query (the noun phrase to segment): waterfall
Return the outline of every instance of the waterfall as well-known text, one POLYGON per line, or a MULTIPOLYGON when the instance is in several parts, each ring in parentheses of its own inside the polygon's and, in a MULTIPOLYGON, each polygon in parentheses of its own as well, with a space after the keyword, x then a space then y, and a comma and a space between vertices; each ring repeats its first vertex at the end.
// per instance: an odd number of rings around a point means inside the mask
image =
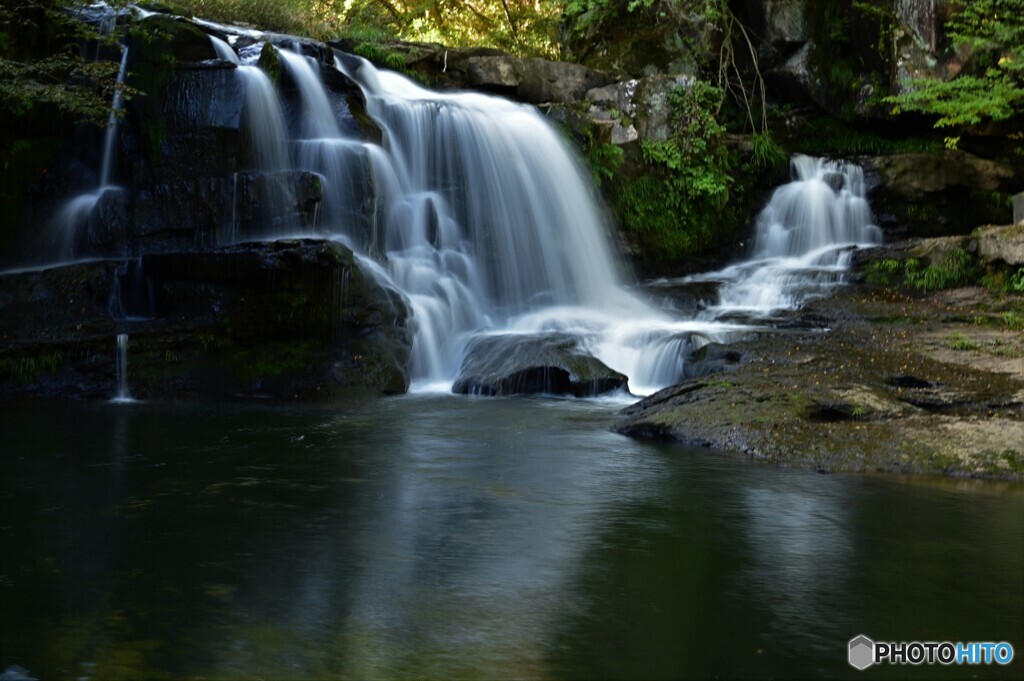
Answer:
MULTIPOLYGON (((250 38, 240 52, 214 35, 210 39, 219 58, 233 63, 244 86, 243 139, 226 240, 293 237, 302 233, 295 217, 297 176, 316 174, 323 189, 314 232, 349 244, 367 275, 401 291, 410 302, 416 327, 411 358, 413 390, 450 389, 472 339, 491 334, 535 338, 572 336, 580 349, 629 377, 629 391, 645 395, 684 377, 689 356, 705 344, 732 342, 764 328, 778 310, 792 308, 841 280, 852 247, 881 239, 864 196, 863 173, 857 166, 801 156, 792 161, 794 181, 778 189, 758 219, 752 259, 725 269, 683 281, 711 282, 717 287, 716 302, 690 318, 659 308, 627 288, 613 252, 608 225, 587 170, 548 120, 532 107, 472 92, 432 92, 395 73, 379 70, 361 58, 336 53, 333 66, 362 89, 368 116, 383 134, 379 145, 361 138, 343 96, 324 85, 329 66, 303 55, 299 44, 263 45, 264 35, 240 32, 250 38), (282 92, 254 62, 263 49, 275 49, 282 67, 282 92), (240 210, 250 193, 260 197, 256 209, 240 210), (242 222, 257 233, 238 233, 242 222)), ((121 294, 117 310, 125 318, 146 314, 141 296, 121 294)), ((109 184, 114 144, 105 141, 100 190, 109 184)), ((89 196, 70 201, 67 210, 86 215, 98 199, 89 196)))
POLYGON ((128 366, 128 334, 121 333, 116 336, 116 366, 117 392, 115 398, 111 401, 118 402, 132 402, 128 388, 127 368, 128 366))
POLYGON ((209 38, 218 57, 219 58, 237 65, 241 64, 237 54, 231 46, 224 40, 210 33, 209 38))
POLYGON ((702 316, 709 319, 736 318, 770 318, 782 310, 793 309, 842 282, 853 248, 881 243, 881 229, 875 225, 866 196, 863 170, 855 164, 799 155, 791 160, 792 181, 776 189, 768 203, 756 219, 756 235, 752 258, 718 272, 691 277, 690 281, 722 280, 718 303, 705 311, 702 316))
POLYGON ((98 187, 93 191, 84 193, 70 199, 59 209, 50 224, 50 235, 59 259, 69 260, 74 258, 79 228, 88 221, 96 206, 107 192, 121 190, 111 184, 116 148, 116 142, 119 123, 119 113, 123 105, 122 88, 126 74, 128 55, 128 48, 123 46, 119 70, 103 141, 98 187))
POLYGON ((578 338, 581 346, 608 365, 630 377, 630 391, 646 394, 679 378, 681 360, 672 353, 696 334, 723 342, 740 331, 732 324, 678 320, 660 312, 625 288, 609 242, 610 227, 605 221, 588 174, 555 129, 535 108, 479 93, 434 93, 393 72, 379 71, 365 61, 347 57, 336 65, 360 85, 366 97, 367 112, 383 131, 384 145, 370 150, 374 184, 384 205, 376 238, 387 256, 390 280, 410 298, 419 329, 413 347, 414 386, 450 386, 468 339, 483 332, 526 335, 568 333, 578 338))
MULTIPOLYGON (((240 60, 228 43, 212 40, 219 57, 234 62, 246 84, 244 118, 252 169, 268 174, 285 169, 319 175, 323 190, 317 233, 347 242, 371 276, 402 291, 410 302, 416 327, 411 358, 413 390, 449 389, 457 374, 468 342, 482 334, 535 336, 571 334, 583 350, 630 377, 630 390, 645 394, 679 379, 686 351, 712 340, 723 342, 749 331, 744 327, 720 321, 680 320, 658 310, 625 289, 610 243, 609 229, 586 170, 546 118, 532 107, 481 94, 432 92, 395 73, 380 71, 361 58, 336 56, 334 66, 361 87, 369 115, 384 135, 379 146, 347 132, 345 101, 324 86, 323 65, 302 54, 294 43, 275 47, 289 84, 283 97, 257 66, 248 65, 257 50, 247 46, 240 60)), ((281 210, 272 207, 263 237, 293 237, 297 228, 272 217, 281 210)))
POLYGON ((122 86, 125 78, 128 54, 128 47, 123 47, 121 60, 115 88, 112 98, 111 110, 107 123, 103 149, 100 177, 100 189, 107 187, 110 183, 114 157, 116 137, 119 121, 118 115, 121 110, 123 103, 122 86))

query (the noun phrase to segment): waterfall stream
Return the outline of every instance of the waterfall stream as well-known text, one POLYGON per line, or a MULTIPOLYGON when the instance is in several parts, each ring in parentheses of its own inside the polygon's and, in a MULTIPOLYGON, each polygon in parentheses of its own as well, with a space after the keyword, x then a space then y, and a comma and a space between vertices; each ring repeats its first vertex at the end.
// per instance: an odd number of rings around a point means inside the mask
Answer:
POLYGON ((70 199, 59 209, 51 221, 49 230, 55 253, 60 260, 71 260, 75 254, 75 245, 79 229, 89 218, 100 201, 107 192, 118 191, 122 189, 111 184, 116 147, 117 132, 120 120, 119 114, 123 105, 122 86, 125 80, 128 57, 128 48, 124 45, 109 115, 104 135, 97 187, 92 191, 86 192, 70 199))
POLYGON ((129 338, 128 334, 121 333, 116 335, 116 359, 115 363, 117 386, 116 396, 110 401, 120 403, 127 403, 134 402, 129 393, 127 372, 128 370, 128 344, 129 338))
MULTIPOLYGON (((718 300, 688 320, 627 289, 610 246, 610 230, 586 171, 555 129, 535 108, 475 92, 433 92, 394 72, 379 70, 361 58, 337 53, 334 66, 362 89, 368 115, 383 133, 380 145, 362 139, 339 119, 345 107, 324 82, 325 65, 303 54, 299 44, 287 43, 274 47, 293 88, 287 104, 258 67, 241 62, 229 44, 213 39, 219 57, 237 63, 246 88, 246 118, 254 169, 269 173, 288 169, 319 174, 324 193, 315 235, 340 239, 354 249, 368 273, 407 295, 417 327, 411 360, 414 391, 450 390, 470 341, 483 335, 535 337, 572 336, 582 350, 629 377, 629 391, 645 395, 680 379, 689 353, 710 342, 732 342, 762 328, 774 310, 789 309, 841 277, 851 245, 879 240, 863 192, 863 177, 855 166, 802 157, 794 159, 795 182, 779 189, 758 220, 757 244, 751 261, 690 280, 717 281, 718 300)), ((296 236, 296 225, 278 225, 270 236, 296 236)), ((267 235, 233 235, 238 239, 267 235)))
MULTIPOLYGON (((611 246, 611 232, 586 169, 552 125, 536 108, 474 92, 433 92, 396 73, 378 69, 362 58, 336 53, 333 66, 307 56, 296 41, 264 46, 265 35, 238 29, 250 39, 240 53, 221 38, 209 36, 218 57, 234 64, 245 94, 242 120, 244 148, 235 177, 235 203, 225 212, 226 228, 218 238, 224 242, 304 236, 339 239, 354 250, 367 273, 407 296, 416 327, 411 360, 412 391, 449 391, 472 340, 488 335, 528 338, 571 337, 581 350, 628 377, 630 393, 644 395, 681 379, 688 356, 705 344, 734 342, 768 326, 780 310, 790 309, 842 280, 852 247, 881 240, 864 196, 863 174, 857 166, 806 157, 793 159, 794 181, 778 189, 758 219, 756 243, 751 259, 719 271, 675 281, 674 285, 713 284, 716 293, 694 313, 680 314, 627 287, 611 246), (334 68, 361 88, 368 115, 383 135, 380 143, 369 142, 359 132, 342 95, 325 85, 325 71, 334 68), (317 176, 323 193, 314 219, 295 219, 296 183, 300 174, 317 176), (275 49, 287 86, 281 92, 256 63, 263 49, 275 49), (238 217, 242 174, 250 192, 257 186, 261 206, 243 227, 238 217)), ((76 228, 109 187, 119 98, 116 94, 104 147, 99 190, 68 202, 60 217, 72 248, 76 228)))
POLYGON ((699 315, 704 319, 746 319, 758 321, 769 320, 780 311, 795 309, 811 298, 819 296, 842 281, 854 248, 882 243, 882 232, 875 224, 866 196, 863 170, 855 164, 799 155, 791 160, 792 181, 776 189, 769 202, 757 218, 755 243, 751 258, 719 271, 686 278, 685 282, 720 281, 718 300, 699 315))

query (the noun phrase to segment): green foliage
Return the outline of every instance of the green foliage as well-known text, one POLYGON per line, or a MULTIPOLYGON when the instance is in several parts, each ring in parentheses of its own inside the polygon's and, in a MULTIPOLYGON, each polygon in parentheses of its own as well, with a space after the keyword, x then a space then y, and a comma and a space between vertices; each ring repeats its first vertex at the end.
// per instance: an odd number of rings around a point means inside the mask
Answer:
POLYGON ((26 1, 0 5, 0 110, 18 117, 29 116, 48 106, 74 118, 104 125, 110 113, 110 102, 115 88, 121 88, 124 96, 129 98, 132 92, 116 82, 119 65, 112 61, 88 61, 81 56, 80 41, 114 45, 116 38, 102 37, 95 29, 75 19, 67 10, 77 4, 68 0, 26 1))
POLYGON ((933 263, 922 269, 917 259, 908 259, 905 264, 904 275, 906 282, 919 290, 928 291, 953 288, 968 285, 977 281, 979 274, 978 268, 970 254, 964 250, 958 248, 942 255, 933 263))
POLYGON ((596 144, 590 143, 586 150, 587 161, 590 168, 596 184, 600 186, 605 182, 614 179, 616 172, 623 162, 623 149, 615 144, 596 144))
POLYGON ((691 85, 675 88, 669 95, 672 112, 672 135, 668 140, 642 142, 643 159, 651 168, 650 172, 624 187, 619 198, 620 218, 627 229, 642 236, 664 260, 669 260, 702 251, 711 245, 727 220, 723 214, 727 211, 733 179, 730 172, 736 160, 721 141, 725 130, 714 117, 724 98, 722 90, 704 81, 695 81, 691 85))
POLYGON ((64 362, 63 351, 55 350, 52 352, 36 356, 8 357, 0 358, 0 372, 8 374, 14 381, 27 382, 33 380, 42 370, 54 375, 64 362))
POLYGON ((952 333, 947 339, 947 346, 951 349, 958 351, 967 351, 976 350, 980 347, 976 342, 959 333, 952 333))
POLYGON ((958 10, 947 25, 950 37, 958 48, 970 48, 974 70, 949 81, 918 79, 903 83, 908 92, 885 99, 895 105, 895 112, 912 111, 938 116, 935 128, 958 127, 980 123, 986 120, 1004 120, 1021 112, 1024 102, 1024 11, 1019 0, 975 0, 969 3, 958 3, 958 10))
POLYGON ((769 132, 755 133, 752 137, 753 148, 751 162, 755 169, 766 170, 788 163, 789 155, 783 147, 777 143, 769 132))
POLYGON ((188 16, 196 16, 216 21, 249 24, 266 30, 307 35, 318 38, 328 38, 330 24, 327 13, 319 14, 330 9, 331 3, 303 0, 165 0, 163 4, 176 13, 188 16))
POLYGON ((865 277, 866 283, 873 286, 887 286, 892 284, 894 276, 898 275, 902 278, 903 262, 897 259, 885 259, 870 263, 866 270, 865 277))
POLYGON ((924 267, 917 258, 910 258, 904 261, 896 259, 886 259, 873 262, 866 268, 865 280, 869 285, 887 286, 903 282, 912 287, 925 292, 959 287, 973 284, 977 282, 981 273, 980 269, 971 255, 963 249, 957 248, 941 255, 932 263, 924 267))
POLYGON ((1009 289, 1014 292, 1020 293, 1024 293, 1024 266, 1016 271, 1011 277, 1009 285, 1009 289))
POLYGON ((1013 311, 1007 311, 1001 315, 1001 319, 1006 327, 1011 330, 1024 330, 1024 315, 1018 313, 1013 311))
POLYGON ((305 35, 319 39, 330 39, 343 35, 357 41, 378 41, 392 39, 433 42, 454 46, 483 45, 498 47, 517 54, 555 56, 557 52, 555 36, 563 7, 561 1, 549 0, 476 0, 472 2, 444 0, 168 0, 168 5, 178 12, 234 23, 249 23, 265 29, 305 35))
POLYGON ((929 138, 904 136, 894 137, 886 137, 876 133, 859 129, 831 116, 822 116, 809 121, 799 129, 799 140, 796 144, 800 151, 814 155, 836 155, 843 156, 861 154, 877 155, 898 152, 923 153, 936 153, 942 150, 942 144, 937 140, 929 138))

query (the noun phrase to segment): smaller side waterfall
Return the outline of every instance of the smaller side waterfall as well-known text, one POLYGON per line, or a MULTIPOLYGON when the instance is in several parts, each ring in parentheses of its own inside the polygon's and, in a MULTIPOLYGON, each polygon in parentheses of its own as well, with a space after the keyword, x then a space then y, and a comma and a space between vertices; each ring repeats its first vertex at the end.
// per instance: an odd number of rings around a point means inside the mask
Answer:
POLYGON ((79 228, 89 220, 98 204, 109 191, 121 191, 119 187, 111 185, 114 163, 120 110, 123 105, 122 88, 125 79, 128 56, 128 49, 125 45, 122 49, 122 56, 108 119, 104 136, 98 186, 94 191, 84 193, 70 199, 64 204, 51 221, 50 230, 52 241, 60 258, 69 260, 75 257, 75 249, 79 228))
POLYGON ((128 380, 127 376, 128 362, 128 334, 121 333, 116 336, 116 365, 117 391, 115 396, 112 401, 117 402, 129 402, 133 401, 128 390, 128 380))
POLYGON ((705 311, 704 316, 717 319, 734 316, 769 318, 776 311, 796 308, 808 300, 821 295, 830 287, 842 282, 853 248, 881 243, 881 229, 873 223, 873 216, 866 198, 863 170, 855 164, 799 155, 791 160, 793 180, 775 190, 769 202, 757 218, 755 247, 752 259, 711 274, 692 279, 723 280, 717 305, 705 311))

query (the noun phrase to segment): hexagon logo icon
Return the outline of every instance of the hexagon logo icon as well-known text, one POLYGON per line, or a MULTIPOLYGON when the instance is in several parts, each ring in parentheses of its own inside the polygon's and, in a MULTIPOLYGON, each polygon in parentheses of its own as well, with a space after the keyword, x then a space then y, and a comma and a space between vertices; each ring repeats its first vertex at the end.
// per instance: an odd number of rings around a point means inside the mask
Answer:
POLYGON ((874 664, 874 642, 870 639, 863 635, 859 635, 849 641, 849 653, 848 660, 850 665, 859 670, 863 670, 874 664))

